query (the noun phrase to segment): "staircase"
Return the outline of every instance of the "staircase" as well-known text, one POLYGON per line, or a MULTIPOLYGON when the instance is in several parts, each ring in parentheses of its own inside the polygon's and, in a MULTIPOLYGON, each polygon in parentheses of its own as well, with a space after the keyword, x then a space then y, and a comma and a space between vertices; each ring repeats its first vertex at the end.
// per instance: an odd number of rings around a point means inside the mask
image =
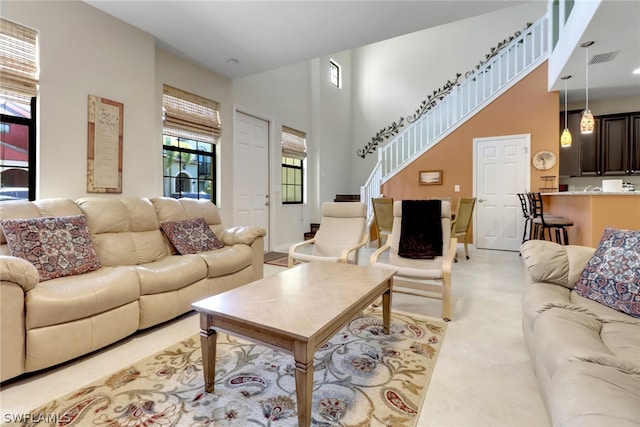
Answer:
POLYGON ((390 179, 406 166, 440 142, 465 122, 539 66, 548 58, 549 46, 549 34, 548 19, 545 15, 514 38, 510 42, 491 52, 486 61, 475 70, 466 74, 464 80, 459 83, 448 84, 446 96, 430 100, 428 109, 383 146, 378 148, 378 160, 370 176, 360 190, 360 199, 368 205, 368 218, 373 217, 371 199, 381 196, 381 185, 390 179))

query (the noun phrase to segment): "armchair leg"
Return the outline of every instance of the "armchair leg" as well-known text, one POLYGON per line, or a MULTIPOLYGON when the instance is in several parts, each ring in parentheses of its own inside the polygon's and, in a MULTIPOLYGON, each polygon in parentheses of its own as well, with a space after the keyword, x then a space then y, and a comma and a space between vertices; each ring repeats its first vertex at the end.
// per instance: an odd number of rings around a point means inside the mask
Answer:
POLYGON ((451 293, 450 284, 448 284, 443 281, 442 286, 443 287, 442 292, 442 317, 445 322, 449 322, 451 320, 452 316, 451 297, 451 293))

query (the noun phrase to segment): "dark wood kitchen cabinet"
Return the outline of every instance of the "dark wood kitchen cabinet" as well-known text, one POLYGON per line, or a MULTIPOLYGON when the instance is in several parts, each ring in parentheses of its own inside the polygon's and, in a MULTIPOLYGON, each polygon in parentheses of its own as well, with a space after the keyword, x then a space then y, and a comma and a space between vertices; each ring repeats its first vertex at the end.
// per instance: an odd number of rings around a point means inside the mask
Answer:
MULTIPOLYGON (((581 111, 570 111, 568 115, 568 126, 573 138, 573 146, 560 149, 560 176, 620 176, 634 174, 640 174, 640 112, 595 116, 595 128, 593 134, 581 134, 579 128, 581 116, 581 111)), ((560 132, 564 127, 564 115, 561 113, 560 132)))
POLYGON ((630 131, 629 126, 630 120, 630 116, 616 116, 612 117, 603 117, 600 119, 601 129, 601 155, 602 175, 624 175, 629 173, 630 165, 630 149, 629 145, 630 139, 630 131))
MULTIPOLYGON (((600 136, 600 119, 596 117, 594 118, 595 124, 593 133, 589 134, 580 134, 579 125, 577 131, 580 136, 580 152, 579 156, 580 160, 580 176, 596 176, 602 174, 602 146, 600 136)), ((581 118, 581 112, 577 115, 581 118)))
MULTIPOLYGON (((560 147, 559 152, 559 175, 566 177, 580 175, 580 131, 579 133, 580 114, 570 113, 572 114, 568 114, 567 126, 572 136, 572 145, 569 147, 560 147)), ((561 112, 560 129, 560 134, 561 136, 564 129, 564 114, 561 112)))
POLYGON ((630 127, 631 131, 630 142, 630 174, 640 174, 640 114, 633 114, 630 118, 630 127))

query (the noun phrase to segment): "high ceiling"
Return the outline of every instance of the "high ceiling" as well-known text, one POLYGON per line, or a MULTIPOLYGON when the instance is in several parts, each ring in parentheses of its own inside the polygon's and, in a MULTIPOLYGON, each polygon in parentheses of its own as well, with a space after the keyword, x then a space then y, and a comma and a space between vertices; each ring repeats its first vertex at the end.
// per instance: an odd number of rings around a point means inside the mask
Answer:
POLYGON ((456 1, 361 1, 217 1, 144 1, 84 0, 89 4, 154 36, 161 47, 228 78, 235 79, 297 63, 306 60, 362 46, 394 37, 520 4, 525 1, 490 1, 478 0, 456 1))
MULTIPOLYGON (((236 79, 289 65, 313 58, 362 46, 424 29, 518 5, 526 1, 449 0, 395 1, 362 0, 352 1, 319 0, 281 1, 210 0, 190 1, 138 0, 84 0, 89 4, 154 36, 159 46, 205 68, 231 79, 236 79)), ((583 101, 585 96, 585 50, 578 45, 588 39, 596 42, 589 50, 590 56, 612 52, 617 52, 611 61, 589 66, 589 99, 640 96, 640 75, 631 75, 632 70, 640 67, 640 0, 604 0, 559 76, 574 75, 568 82, 571 102, 583 101)), ((553 82, 553 89, 563 90, 564 84, 560 79, 553 82)))

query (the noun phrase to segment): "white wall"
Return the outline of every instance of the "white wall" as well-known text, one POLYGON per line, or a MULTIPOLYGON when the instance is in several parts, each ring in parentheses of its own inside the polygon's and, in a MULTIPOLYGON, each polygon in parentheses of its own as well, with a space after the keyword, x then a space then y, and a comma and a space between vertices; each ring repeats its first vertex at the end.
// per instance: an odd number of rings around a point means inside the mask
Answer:
POLYGON ((157 177, 161 166, 161 152, 154 142, 156 125, 153 106, 156 101, 154 85, 154 41, 151 36, 82 2, 28 2, 2 1, 2 16, 39 31, 40 57, 39 127, 37 198, 61 197, 76 198, 92 194, 86 194, 87 136, 87 113, 88 95, 96 95, 124 104, 123 195, 138 196, 155 196, 162 192, 161 181, 149 177, 157 177))
POLYGON ((284 250, 294 243, 302 240, 304 231, 309 231, 310 222, 320 222, 320 207, 323 202, 332 201, 336 194, 351 192, 351 160, 350 152, 351 118, 351 51, 346 51, 308 61, 233 81, 233 96, 237 109, 270 121, 271 135, 270 157, 271 183, 271 244, 273 250, 284 250), (282 124, 307 133, 308 154, 306 176, 306 203, 302 205, 281 205, 280 153, 280 133, 282 124), (343 72, 343 87, 339 89, 329 83, 329 61, 331 57, 341 65, 343 72))
POLYGON ((359 194, 359 190, 352 192, 351 177, 351 167, 353 160, 351 153, 352 111, 353 78, 351 72, 353 68, 352 61, 352 51, 346 51, 312 60, 313 86, 313 116, 314 142, 317 149, 316 154, 317 168, 315 178, 318 183, 316 205, 314 222, 318 222, 320 218, 320 207, 323 202, 332 202, 337 194, 359 194), (340 65, 342 72, 342 87, 337 88, 329 82, 329 68, 331 59, 335 60, 340 65))
POLYGON ((308 146, 312 149, 314 142, 311 120, 310 65, 308 61, 275 70, 232 81, 235 109, 268 121, 270 129, 269 153, 270 163, 270 244, 272 250, 284 250, 293 242, 302 241, 304 229, 309 227, 309 210, 306 205, 282 205, 280 168, 281 162, 281 130, 284 125, 306 133, 308 146))
POLYGON ((527 22, 534 22, 546 13, 546 2, 538 1, 500 10, 492 13, 421 31, 363 47, 353 51, 354 80, 353 131, 352 146, 350 156, 353 168, 352 191, 359 191, 359 186, 363 185, 376 164, 378 157, 377 151, 363 159, 356 155, 356 150, 363 148, 379 130, 404 117, 411 116, 428 95, 440 88, 449 80, 454 80, 457 72, 463 74, 473 69, 498 43, 524 28, 527 22))
MULTIPOLYGON (((228 79, 185 60, 158 47, 155 51, 155 92, 157 101, 154 105, 155 115, 157 119, 156 131, 153 138, 154 148, 158 150, 153 158, 162 159, 161 145, 162 139, 162 99, 163 85, 166 84, 193 93, 220 103, 220 118, 222 125, 222 132, 221 137, 216 145, 216 153, 218 158, 217 183, 217 205, 220 210, 222 222, 229 227, 233 225, 233 195, 232 190, 233 168, 233 113, 232 82, 228 79)), ((155 179, 161 186, 162 182, 162 169, 155 179)), ((162 196, 162 185, 159 191, 162 196)))

